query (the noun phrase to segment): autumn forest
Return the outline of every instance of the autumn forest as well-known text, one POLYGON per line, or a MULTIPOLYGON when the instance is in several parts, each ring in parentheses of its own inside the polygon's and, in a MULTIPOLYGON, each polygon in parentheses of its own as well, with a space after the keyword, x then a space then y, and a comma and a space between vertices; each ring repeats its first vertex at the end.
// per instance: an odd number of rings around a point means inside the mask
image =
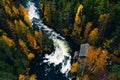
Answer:
MULTIPOLYGON (((81 75, 80 69, 82 65, 79 64, 79 61, 71 61, 71 67, 69 73, 69 77, 73 80, 120 80, 120 14, 119 16, 120 8, 120 1, 118 0, 39 0, 39 5, 38 9, 42 15, 42 19, 45 24, 46 25, 51 28, 62 36, 69 42, 71 49, 71 56, 73 56, 75 51, 79 51, 79 46, 82 44, 87 43, 90 45, 86 54, 86 61, 85 65, 84 74, 81 75)), ((0 0, 0 80, 40 80, 37 74, 32 71, 33 65, 31 68, 31 65, 35 64, 34 61, 38 58, 36 57, 44 54, 53 52, 54 48, 54 42, 50 38, 45 35, 42 29, 34 29, 32 25, 33 25, 29 18, 29 16, 28 12, 26 8, 22 2, 22 0, 0 0)), ((64 79, 61 79, 61 78, 57 80, 64 80, 64 79)), ((51 80, 55 80, 57 79, 48 79, 51 80)), ((65 79, 66 80, 70 80, 69 79, 65 79)))

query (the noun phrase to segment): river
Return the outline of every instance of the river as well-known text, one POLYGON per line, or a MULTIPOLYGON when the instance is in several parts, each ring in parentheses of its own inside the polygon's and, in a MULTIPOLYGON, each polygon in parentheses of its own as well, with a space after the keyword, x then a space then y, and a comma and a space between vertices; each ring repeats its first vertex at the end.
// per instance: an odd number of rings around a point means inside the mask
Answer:
POLYGON ((46 54, 36 58, 33 62, 31 66, 32 73, 35 73, 37 76, 37 80, 69 80, 68 75, 71 65, 70 63, 71 61, 71 56, 70 54, 71 50, 68 43, 65 39, 65 38, 61 36, 61 35, 57 33, 52 29, 48 27, 48 26, 43 23, 39 9, 38 5, 39 1, 38 3, 39 0, 27 0, 25 4, 26 8, 28 11, 29 17, 33 25, 35 24, 35 26, 42 30, 44 35, 51 39, 52 39, 54 48, 54 51, 52 53, 48 54, 46 52, 46 54))

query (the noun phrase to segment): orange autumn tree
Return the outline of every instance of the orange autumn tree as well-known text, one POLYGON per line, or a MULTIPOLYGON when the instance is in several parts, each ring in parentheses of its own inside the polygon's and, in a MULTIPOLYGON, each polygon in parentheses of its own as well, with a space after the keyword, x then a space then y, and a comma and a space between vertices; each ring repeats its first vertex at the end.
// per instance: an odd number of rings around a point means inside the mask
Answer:
POLYGON ((8 20, 6 20, 6 24, 7 24, 9 29, 11 30, 15 30, 16 28, 13 23, 12 21, 8 20))
POLYGON ((19 13, 19 11, 16 6, 15 6, 11 0, 2 0, 3 6, 5 10, 5 11, 9 16, 13 18, 14 16, 14 18, 18 17, 19 13))
POLYGON ((6 13, 6 15, 7 13, 9 17, 12 18, 17 18, 22 19, 22 21, 26 22, 28 26, 31 26, 31 24, 30 20, 28 16, 28 12, 24 7, 24 6, 20 4, 17 8, 14 4, 15 3, 10 0, 2 0, 2 2, 4 9, 6 13), (18 7, 19 7, 19 8, 18 9, 18 7))
POLYGON ((83 9, 83 5, 81 4, 80 4, 77 11, 75 18, 74 26, 73 29, 72 36, 79 35, 80 35, 81 29, 79 26, 81 22, 80 13, 81 13, 83 9))
POLYGON ((51 20, 50 11, 51 11, 50 7, 50 3, 46 3, 46 5, 44 7, 44 17, 47 22, 49 22, 51 20))
POLYGON ((70 71, 72 73, 77 72, 79 66, 78 62, 76 62, 72 64, 70 71))
POLYGON ((93 24, 92 22, 88 22, 85 27, 84 36, 86 38, 88 38, 89 33, 91 30, 91 28, 93 24))
POLYGON ((40 44, 41 47, 42 45, 43 40, 42 42, 43 39, 43 35, 41 30, 37 31, 34 32, 34 33, 36 41, 40 44))
POLYGON ((108 19, 110 15, 108 14, 101 14, 99 17, 98 21, 99 23, 103 22, 108 21, 108 19))
POLYGON ((14 23, 18 36, 20 37, 18 38, 23 38, 29 30, 29 29, 21 19, 17 20, 15 18, 14 23))
POLYGON ((27 75, 19 74, 18 80, 38 80, 36 78, 38 77, 34 74, 30 75, 32 76, 27 75))
POLYGON ((11 47, 14 46, 15 46, 15 44, 13 40, 9 38, 5 35, 2 35, 3 42, 4 41, 5 41, 7 45, 11 47))
POLYGON ((39 51, 43 51, 42 50, 43 45, 42 47, 43 43, 43 35, 41 30, 37 31, 35 31, 34 34, 36 41, 37 42, 39 47, 38 46, 39 50, 39 51), (41 49, 40 50, 40 48, 41 48, 41 49))
POLYGON ((12 35, 15 39, 17 34, 16 35, 17 32, 16 27, 12 21, 8 20, 6 20, 7 27, 6 28, 8 29, 10 34, 12 34, 12 35))
POLYGON ((21 47, 21 48, 26 55, 27 55, 29 51, 27 47, 25 42, 23 40, 19 39, 19 44, 21 47))
POLYGON ((28 41, 30 46, 34 49, 38 49, 39 47, 37 45, 35 37, 34 37, 29 33, 26 34, 27 40, 28 41))
POLYGON ((108 52, 107 50, 102 50, 101 53, 97 59, 95 63, 95 67, 96 66, 94 70, 95 71, 100 72, 98 71, 103 71, 106 65, 107 61, 106 59, 108 52))
POLYGON ((11 16, 12 12, 11 13, 11 8, 7 5, 5 5, 4 8, 6 13, 10 16, 11 16))
MULTIPOLYGON (((20 28, 19 21, 15 19, 13 23, 14 23, 16 30, 16 32, 19 38, 20 38, 20 34, 24 33, 23 32, 21 29, 23 28, 20 28)), ((22 36, 23 38, 23 35, 22 36)))
POLYGON ((101 48, 96 48, 92 46, 90 46, 87 52, 87 56, 88 60, 87 62, 88 68, 90 71, 93 71, 94 67, 95 67, 94 64, 98 57, 101 52, 101 48))
POLYGON ((84 75, 82 79, 83 80, 90 80, 88 75, 84 75))
POLYGON ((90 80, 88 75, 86 74, 84 75, 82 76, 84 77, 78 77, 77 75, 76 80, 90 80))
POLYGON ((89 37, 88 39, 89 43, 94 44, 95 44, 95 43, 98 38, 98 28, 95 28, 90 32, 89 37))
POLYGON ((81 77, 78 77, 77 75, 76 80, 81 80, 81 77))
POLYGON ((87 67, 89 68, 86 68, 92 72, 96 72, 104 70, 104 66, 105 67, 107 62, 106 58, 108 54, 107 50, 102 50, 102 48, 101 47, 97 48, 96 48, 92 46, 90 46, 87 52, 87 60, 88 58, 87 63, 87 67))
POLYGON ((11 5, 11 1, 9 0, 2 0, 2 2, 3 6, 7 4, 7 5, 11 5))
POLYGON ((27 34, 28 28, 21 19, 20 21, 19 19, 19 29, 25 36, 26 32, 27 34))
POLYGON ((35 59, 35 57, 34 53, 29 53, 27 56, 28 60, 32 60, 34 57, 35 59))
POLYGON ((13 11, 12 16, 13 16, 17 17, 19 14, 19 12, 17 8, 13 5, 12 6, 12 13, 13 11))
POLYGON ((36 78, 38 77, 34 74, 32 74, 29 78, 29 80, 38 80, 36 78))
POLYGON ((19 9, 20 14, 23 18, 24 21, 30 26, 31 26, 30 20, 28 16, 28 12, 24 7, 24 6, 20 4, 19 9))
POLYGON ((11 8, 10 7, 11 3, 10 0, 2 0, 2 4, 4 8, 6 13, 9 15, 11 15, 12 11, 11 13, 11 8))
POLYGON ((25 25, 24 22, 21 20, 19 20, 19 25, 22 30, 23 32, 24 30, 25 25))
POLYGON ((21 80, 25 80, 25 76, 26 75, 20 74, 18 79, 21 80))

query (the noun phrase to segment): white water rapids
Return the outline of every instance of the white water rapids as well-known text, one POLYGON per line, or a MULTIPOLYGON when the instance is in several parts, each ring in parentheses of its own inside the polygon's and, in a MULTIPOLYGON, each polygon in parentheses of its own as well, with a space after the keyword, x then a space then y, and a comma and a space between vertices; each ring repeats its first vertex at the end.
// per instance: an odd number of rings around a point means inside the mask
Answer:
POLYGON ((45 24, 41 22, 43 21, 39 18, 41 17, 39 16, 37 7, 35 7, 35 5, 32 1, 28 1, 27 4, 27 8, 29 15, 29 17, 32 23, 33 18, 34 19, 38 20, 37 21, 36 23, 39 28, 42 29, 45 33, 46 34, 50 37, 49 38, 53 40, 53 43, 55 51, 50 54, 51 55, 46 54, 45 56, 46 60, 43 61, 43 63, 54 64, 54 67, 60 64, 62 64, 62 66, 60 70, 61 72, 61 73, 65 74, 63 73, 67 74, 70 69, 71 65, 70 64, 71 58, 70 53, 70 49, 68 44, 62 36, 61 37, 59 33, 58 35, 55 31, 52 31, 54 30, 49 28, 45 25, 43 25, 45 24))

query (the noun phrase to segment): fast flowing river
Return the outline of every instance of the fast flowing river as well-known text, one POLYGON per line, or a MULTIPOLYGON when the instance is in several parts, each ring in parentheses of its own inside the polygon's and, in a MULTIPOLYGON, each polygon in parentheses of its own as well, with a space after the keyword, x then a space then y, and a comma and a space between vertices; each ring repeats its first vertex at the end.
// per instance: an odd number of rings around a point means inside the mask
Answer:
POLYGON ((34 61, 34 66, 35 66, 33 70, 34 70, 33 73, 34 71, 37 75, 38 76, 38 80, 68 80, 67 76, 71 66, 70 62, 71 62, 70 48, 67 42, 64 37, 63 37, 59 34, 55 32, 55 31, 44 24, 40 16, 40 10, 39 12, 38 2, 36 2, 40 0, 27 0, 27 2, 25 4, 29 14, 29 17, 33 25, 35 24, 35 26, 42 30, 44 34, 44 35, 48 36, 48 38, 52 39, 54 47, 54 51, 50 54, 46 54, 43 56, 43 60, 35 62, 34 61))

